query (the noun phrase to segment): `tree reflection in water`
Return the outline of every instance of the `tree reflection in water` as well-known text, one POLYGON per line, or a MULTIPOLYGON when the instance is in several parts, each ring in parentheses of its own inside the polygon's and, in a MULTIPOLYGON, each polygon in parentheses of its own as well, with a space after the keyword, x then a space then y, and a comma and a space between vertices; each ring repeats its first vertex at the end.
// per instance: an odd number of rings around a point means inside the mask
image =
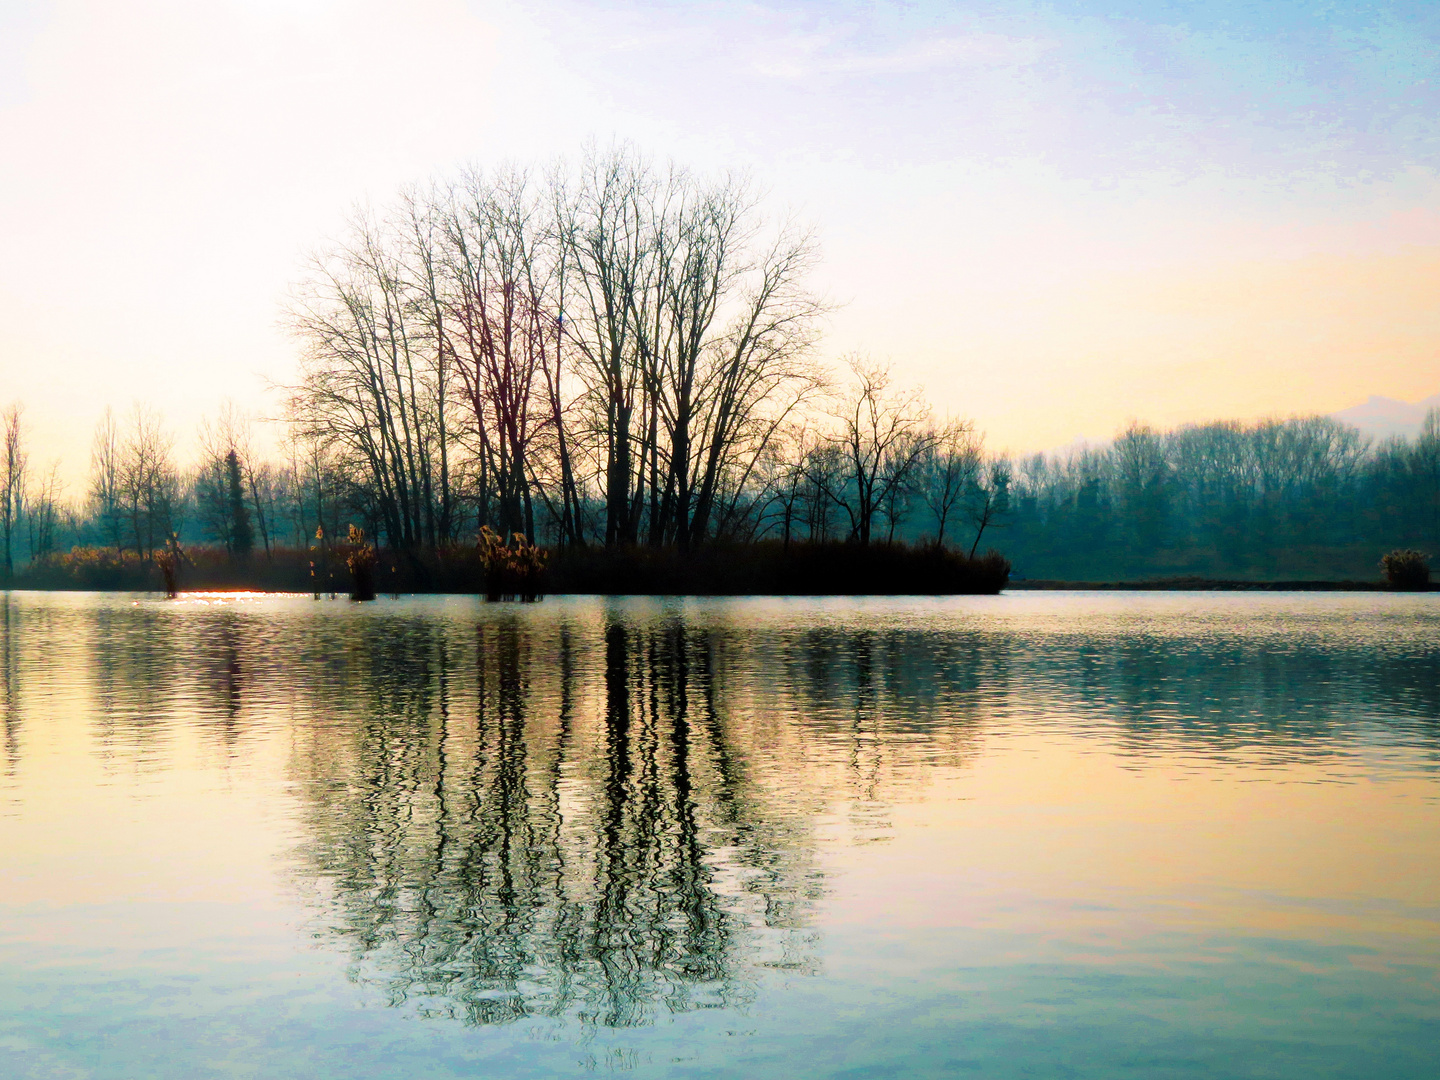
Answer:
POLYGON ((734 760, 708 674, 709 634, 675 622, 637 625, 611 620, 594 636, 565 623, 541 628, 518 620, 483 624, 476 630, 473 693, 456 694, 454 640, 421 627, 376 659, 365 686, 369 707, 359 727, 319 729, 303 770, 312 776, 306 868, 324 883, 330 929, 351 944, 355 978, 385 986, 390 1002, 483 1025, 539 1015, 570 1015, 589 1025, 625 1027, 649 1022, 658 1012, 735 1005, 752 996, 754 965, 804 966, 811 962, 802 916, 815 887, 797 816, 763 805, 734 760))
POLYGON ((21 723, 14 686, 17 657, 13 640, 15 615, 10 595, 8 591, 0 593, 0 720, 3 724, 5 775, 11 778, 15 773, 20 759, 19 734, 21 723))

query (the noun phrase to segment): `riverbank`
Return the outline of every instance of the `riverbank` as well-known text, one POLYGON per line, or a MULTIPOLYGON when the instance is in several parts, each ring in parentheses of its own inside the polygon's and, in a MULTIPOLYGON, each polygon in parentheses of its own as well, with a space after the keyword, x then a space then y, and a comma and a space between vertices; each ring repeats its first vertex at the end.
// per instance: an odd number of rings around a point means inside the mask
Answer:
POLYGON ((1389 592, 1394 591, 1440 591, 1440 586, 1433 582, 1425 589, 1400 590, 1383 581, 1332 581, 1302 580, 1256 581, 1180 577, 1152 580, 1112 582, 1044 580, 1011 580, 1005 588, 1011 590, 1106 591, 1315 591, 1324 592, 1357 591, 1389 592))

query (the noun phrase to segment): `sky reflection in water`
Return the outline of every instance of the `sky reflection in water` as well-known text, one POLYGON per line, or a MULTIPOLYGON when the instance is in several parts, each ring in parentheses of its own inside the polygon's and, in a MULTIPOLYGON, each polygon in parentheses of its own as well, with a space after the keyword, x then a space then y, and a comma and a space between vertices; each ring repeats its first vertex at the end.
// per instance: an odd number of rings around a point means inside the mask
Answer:
POLYGON ((695 1076, 1203 1076, 1432 1076, 1440 1032, 1440 611, 1433 598, 1374 595, 1022 595, 952 600, 549 601, 532 609, 437 597, 363 606, 280 597, 153 599, 15 593, 0 602, 0 852, 0 1074, 19 1077, 560 1075, 598 1069, 695 1076))

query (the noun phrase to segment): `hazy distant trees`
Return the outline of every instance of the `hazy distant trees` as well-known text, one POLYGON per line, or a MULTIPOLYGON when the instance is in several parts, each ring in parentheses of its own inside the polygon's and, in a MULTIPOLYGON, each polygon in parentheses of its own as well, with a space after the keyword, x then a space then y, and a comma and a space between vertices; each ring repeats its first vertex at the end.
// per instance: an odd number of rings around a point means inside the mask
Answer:
POLYGON ((1327 417, 1303 417, 1186 425, 1166 433, 1134 423, 1106 450, 1084 450, 1066 457, 1033 457, 1021 464, 1014 493, 1015 527, 1008 542, 1021 574, 1059 576, 1186 573, 1252 576, 1302 572, 1370 576, 1377 551, 1402 545, 1440 550, 1435 474, 1440 473, 1440 440, 1423 432, 1415 441, 1392 440, 1375 447, 1356 430, 1327 417))
MULTIPOLYGON (((1373 577, 1377 552, 1399 548, 1440 551, 1440 413, 1431 416, 1418 438, 1371 444, 1352 429, 1321 417, 1189 425, 1168 432, 1133 424, 1109 446, 1012 460, 985 453, 980 437, 967 423, 934 424, 916 391, 893 387, 882 367, 859 361, 826 389, 785 414, 748 471, 726 481, 727 524, 709 534, 737 540, 862 542, 867 519, 870 542, 932 543, 978 554, 1004 528, 1004 548, 1026 576, 1111 578, 1172 575, 1373 577)), ((182 483, 171 438, 154 412, 139 406, 121 423, 108 410, 95 428, 88 495, 81 507, 66 503, 56 467, 40 474, 30 468, 19 408, 0 418, 6 441, 0 467, 0 529, 8 529, 11 570, 71 545, 91 543, 148 557, 174 532, 189 542, 210 542, 240 559, 253 547, 322 548, 313 558, 322 569, 351 522, 372 526, 374 502, 365 472, 342 446, 297 427, 283 433, 276 460, 265 461, 252 447, 248 423, 228 409, 199 432, 198 455, 182 483)), ((547 542, 565 541, 553 472, 526 468, 536 532, 547 542)), ((588 541, 605 538, 603 489, 595 472, 577 486, 571 512, 576 532, 588 541)), ((478 524, 477 454, 458 436, 454 491, 464 492, 453 536, 478 524)), ((555 465, 554 426, 548 416, 538 420, 532 460, 555 465)), ((576 423, 578 458, 595 466, 599 429, 576 423)), ((452 409, 451 431, 473 431, 463 401, 452 409)), ((489 522, 498 524, 500 483, 490 474, 489 522)), ((591 401, 582 390, 565 404, 567 418, 591 401)), ((649 478, 638 542, 649 539, 649 478)))
POLYGON ((89 498, 90 514, 101 544, 118 549, 122 547, 123 531, 121 484, 121 434, 112 409, 107 407, 95 430, 92 441, 89 498))
POLYGON ((29 558, 33 560, 49 554, 57 548, 65 509, 62 500, 62 486, 59 473, 59 463, 55 463, 28 489, 25 501, 25 516, 28 540, 29 558))
MULTIPOLYGON (((812 444, 794 446, 791 452, 795 454, 805 482, 802 490, 804 514, 803 518, 807 540, 826 542, 837 538, 836 520, 840 513, 836 493, 844 490, 846 462, 838 442, 833 436, 819 438, 812 444)), ((838 538, 845 538, 842 532, 838 538)))
POLYGON ((200 460, 194 483, 195 503, 199 520, 209 539, 219 542, 231 556, 243 558, 250 554, 255 544, 255 529, 252 519, 257 523, 265 549, 269 553, 268 499, 262 497, 262 488, 268 485, 270 466, 256 466, 250 444, 249 423, 228 403, 215 422, 202 423, 199 433, 200 460))
POLYGON ((1407 470, 1415 495, 1416 510, 1424 521, 1430 542, 1440 554, 1440 408, 1431 408, 1428 412, 1419 435, 1408 454, 1407 470))
POLYGON ((284 511, 295 546, 306 546, 313 540, 323 545, 340 537, 342 521, 346 513, 347 480, 338 465, 334 452, 318 439, 302 438, 293 433, 286 444, 286 456, 281 479, 275 488, 283 494, 284 511))
POLYGON ((1134 544, 1142 550, 1158 544, 1165 528, 1170 499, 1171 465, 1160 435, 1148 425, 1133 422, 1115 441, 1112 451, 1114 490, 1134 544))
POLYGON ((23 406, 13 403, 4 410, 0 423, 3 428, 3 446, 0 450, 0 539, 3 543, 4 572, 7 582, 14 574, 14 542, 19 529, 24 506, 28 458, 25 448, 22 422, 23 406))
POLYGON ((206 462, 197 476, 195 490, 197 511, 208 537, 222 544, 230 555, 245 558, 251 553, 255 540, 238 451, 232 447, 206 462))
POLYGON ((183 520, 183 501, 179 476, 173 461, 174 438, 162 428, 159 415, 144 405, 136 405, 119 448, 117 475, 120 511, 125 527, 123 535, 129 546, 146 560, 178 530, 183 520))
POLYGON ((931 541, 937 546, 945 546, 948 530, 964 510, 967 498, 973 498, 983 463, 981 443, 971 423, 953 420, 936 432, 919 461, 915 486, 920 500, 929 511, 934 530, 931 541))
POLYGON ((974 558, 987 528, 1002 527, 1011 509, 1010 492, 1012 474, 1010 462, 1002 458, 990 462, 988 469, 978 475, 971 485, 971 499, 967 508, 967 516, 976 531, 968 554, 974 558))
POLYGON ((804 528, 813 533, 813 524, 805 515, 805 507, 815 498, 815 488, 810 476, 810 457, 816 446, 812 432, 805 425, 793 425, 778 438, 761 459, 756 478, 769 497, 756 502, 757 532, 776 531, 787 549, 795 536, 804 528))

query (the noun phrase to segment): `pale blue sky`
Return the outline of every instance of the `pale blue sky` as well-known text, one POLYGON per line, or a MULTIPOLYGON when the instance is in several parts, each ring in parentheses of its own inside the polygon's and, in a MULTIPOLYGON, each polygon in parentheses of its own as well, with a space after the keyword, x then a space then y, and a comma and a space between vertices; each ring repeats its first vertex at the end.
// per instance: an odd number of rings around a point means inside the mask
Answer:
POLYGON ((47 455, 63 453, 81 471, 89 428, 105 403, 155 402, 184 436, 224 395, 262 411, 264 378, 286 379, 295 351, 279 328, 278 307, 305 249, 336 228, 349 205, 470 162, 541 160, 616 137, 703 168, 746 168, 783 208, 815 222, 827 253, 820 284, 839 302, 825 349, 888 356, 945 409, 975 417, 997 446, 1026 450, 1109 433, 1131 416, 1162 422, 1340 408, 1373 392, 1414 400, 1440 390, 1440 6, 1264 3, 468 3, 463 0, 177 0, 0 2, 0 228, 8 254, 0 268, 0 396, 26 399, 47 455))

